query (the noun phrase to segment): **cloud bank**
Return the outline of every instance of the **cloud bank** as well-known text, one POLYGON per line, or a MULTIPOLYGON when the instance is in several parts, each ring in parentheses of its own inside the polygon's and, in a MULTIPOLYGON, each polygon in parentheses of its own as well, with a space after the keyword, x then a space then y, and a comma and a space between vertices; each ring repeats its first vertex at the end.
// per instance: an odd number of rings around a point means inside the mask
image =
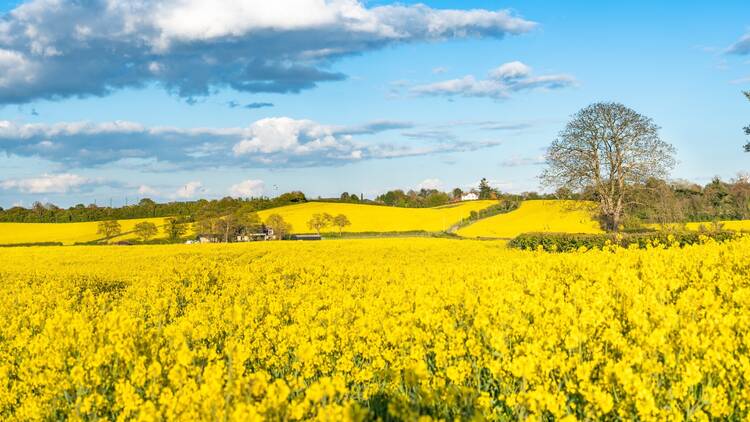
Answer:
POLYGON ((142 0, 138 1, 92 0, 85 1, 31 0, 22 4, 0 18, 0 103, 25 103, 33 100, 106 95, 114 90, 156 84, 181 97, 205 96, 218 89, 229 88, 246 92, 292 93, 315 87, 320 82, 341 80, 347 76, 329 68, 336 59, 398 44, 457 38, 480 37, 498 38, 530 31, 537 25, 507 11, 434 9, 424 5, 393 5, 369 7, 359 0, 279 0, 275 1, 197 0, 142 0))
POLYGON ((33 194, 62 193, 67 193, 73 191, 78 191, 84 189, 89 189, 104 184, 100 181, 91 179, 75 174, 66 173, 62 174, 45 174, 36 177, 13 179, 8 179, 0 181, 0 189, 33 194))
POLYGON ((0 120, 0 152, 13 156, 42 158, 69 168, 89 168, 109 164, 142 169, 146 164, 162 170, 204 168, 255 168, 327 166, 372 159, 380 159, 466 151, 498 145, 493 141, 471 142, 448 139, 437 142, 366 141, 359 138, 397 129, 412 127, 408 122, 380 121, 349 127, 322 124, 311 120, 282 117, 274 117, 257 120, 246 127, 204 128, 149 127, 134 122, 118 121, 98 123, 84 122, 67 122, 51 124, 22 124, 0 120))
POLYGON ((411 88, 410 93, 421 96, 472 97, 486 97, 496 99, 507 99, 514 93, 521 91, 539 89, 558 89, 573 86, 576 82, 572 76, 564 74, 555 74, 534 76, 531 67, 518 61, 514 61, 502 65, 490 71, 486 79, 478 79, 472 75, 468 75, 462 78, 442 81, 430 84, 420 85, 411 88))

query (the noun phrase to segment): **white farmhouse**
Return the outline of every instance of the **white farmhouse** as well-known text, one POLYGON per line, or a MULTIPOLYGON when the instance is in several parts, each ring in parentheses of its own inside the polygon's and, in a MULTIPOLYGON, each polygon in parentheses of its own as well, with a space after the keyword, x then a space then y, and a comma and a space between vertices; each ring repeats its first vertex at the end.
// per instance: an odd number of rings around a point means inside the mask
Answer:
POLYGON ((463 201, 470 201, 477 200, 479 199, 479 195, 477 193, 473 192, 470 192, 462 194, 461 199, 463 201))

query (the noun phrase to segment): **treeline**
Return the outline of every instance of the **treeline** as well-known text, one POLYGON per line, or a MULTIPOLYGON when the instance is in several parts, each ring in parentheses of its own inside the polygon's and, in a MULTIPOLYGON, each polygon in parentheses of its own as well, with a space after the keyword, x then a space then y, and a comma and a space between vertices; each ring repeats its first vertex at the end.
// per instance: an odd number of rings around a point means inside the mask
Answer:
MULTIPOLYGON (((724 181, 717 177, 707 184, 703 185, 683 180, 669 181, 653 178, 649 179, 646 183, 630 187, 626 200, 626 204, 622 223, 625 229, 635 229, 644 224, 661 224, 691 222, 709 222, 727 220, 743 220, 750 219, 750 176, 739 176, 729 181, 724 181)), ((560 189, 554 194, 557 199, 574 199, 598 201, 599 199, 593 189, 585 189, 581 192, 573 193, 565 189, 560 189)), ((525 199, 535 199, 533 195, 528 195, 525 199)))
POLYGON ((750 219, 750 177, 739 177, 728 182, 723 181, 719 178, 715 178, 709 183, 703 186, 685 181, 666 182, 662 180, 652 179, 642 186, 638 186, 634 189, 626 215, 641 222, 650 223, 707 222, 725 220, 741 220, 750 219))
MULTIPOLYGON (((503 199, 510 196, 502 193, 499 189, 491 187, 486 178, 482 178, 477 188, 465 191, 460 188, 456 188, 449 192, 443 192, 436 189, 402 190, 398 189, 389 191, 375 198, 375 202, 384 205, 409 208, 427 208, 445 205, 452 202, 460 201, 465 194, 475 194, 477 199, 486 200, 503 199)), ((539 196, 535 192, 528 195, 539 196)))
POLYGON ((192 221, 198 216, 209 214, 217 214, 226 215, 231 214, 241 209, 257 211, 307 201, 306 197, 302 192, 294 191, 272 198, 265 197, 240 199, 228 197, 216 200, 207 200, 203 199, 195 201, 159 203, 147 198, 140 201, 136 204, 120 207, 102 207, 95 204, 85 205, 79 204, 69 208, 61 208, 51 204, 35 203, 31 208, 15 207, 5 210, 0 207, 0 222, 53 223, 86 222, 94 221, 162 217, 182 217, 192 221))

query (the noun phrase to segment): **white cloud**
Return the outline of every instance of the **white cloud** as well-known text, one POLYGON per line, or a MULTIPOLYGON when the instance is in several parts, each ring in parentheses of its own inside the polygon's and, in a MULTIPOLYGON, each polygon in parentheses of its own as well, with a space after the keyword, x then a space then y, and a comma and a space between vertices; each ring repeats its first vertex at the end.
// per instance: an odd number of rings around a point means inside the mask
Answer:
POLYGON ((447 72, 449 70, 445 67, 439 66, 441 67, 436 67, 432 69, 432 73, 435 74, 442 74, 447 72))
POLYGON ((750 33, 743 36, 736 42, 728 48, 727 52, 731 54, 745 55, 750 54, 750 33))
POLYGON ((424 5, 392 5, 369 7, 362 0, 277 0, 273 1, 199 0, 151 0, 129 1, 97 0, 64 3, 54 0, 29 0, 4 15, 0 25, 0 103, 23 103, 35 100, 91 95, 102 96, 119 89, 155 84, 184 97, 207 95, 215 89, 228 87, 245 92, 296 92, 314 87, 317 83, 344 79, 346 75, 330 70, 330 63, 340 58, 403 43, 472 37, 500 38, 533 30, 537 25, 506 10, 456 10, 434 9, 424 5))
POLYGON ((192 181, 187 183, 183 186, 178 189, 173 195, 174 198, 184 199, 188 199, 193 198, 200 194, 206 193, 207 189, 203 187, 202 183, 198 181, 192 181))
POLYGON ((467 75, 462 78, 454 79, 416 86, 411 89, 411 93, 422 96, 444 96, 485 97, 497 99, 507 99, 512 93, 525 90, 542 89, 557 89, 571 86, 575 84, 575 80, 572 76, 564 74, 554 74, 538 76, 532 76, 532 68, 518 61, 514 61, 502 65, 490 71, 487 79, 478 79, 472 75, 467 75))
POLYGON ((159 195, 159 191, 150 186, 146 185, 140 185, 138 189, 138 194, 142 196, 155 196, 159 195))
POLYGON ((256 197, 262 195, 265 189, 265 183, 261 180, 257 180, 249 179, 236 184, 232 185, 229 189, 230 196, 237 197, 256 197))
POLYGON ((7 179, 0 182, 0 188, 7 190, 15 190, 24 193, 30 193, 34 194, 45 193, 65 193, 96 182, 92 180, 75 174, 64 174, 43 174, 42 176, 22 179, 7 179))
POLYGON ((256 121, 245 127, 194 128, 148 127, 138 123, 123 121, 95 123, 87 122, 65 122, 50 124, 24 124, 0 120, 0 153, 16 156, 41 158, 70 167, 83 168, 112 164, 126 168, 140 168, 147 166, 156 170, 167 170, 227 167, 303 167, 341 164, 355 161, 473 150, 494 146, 497 142, 463 142, 452 136, 406 143, 391 139, 387 141, 372 139, 371 135, 415 126, 408 122, 381 120, 353 126, 326 125, 310 120, 285 117, 273 117, 256 121))
POLYGON ((429 178, 424 180, 417 185, 417 189, 425 189, 430 190, 435 189, 439 190, 443 188, 443 184, 441 180, 437 178, 429 178))
POLYGON ((544 156, 528 157, 523 157, 515 156, 511 158, 503 161, 499 164, 504 167, 516 167, 534 165, 540 165, 545 163, 546 161, 544 156))
POLYGON ((490 71, 489 74, 491 78, 501 80, 509 80, 527 77, 531 74, 532 70, 529 66, 519 61, 512 61, 504 64, 490 71))

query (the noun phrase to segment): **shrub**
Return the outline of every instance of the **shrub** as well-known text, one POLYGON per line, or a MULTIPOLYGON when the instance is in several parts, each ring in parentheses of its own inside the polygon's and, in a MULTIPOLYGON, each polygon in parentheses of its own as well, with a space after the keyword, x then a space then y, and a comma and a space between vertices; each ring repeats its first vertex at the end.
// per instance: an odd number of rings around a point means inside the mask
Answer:
POLYGON ((737 234, 730 231, 717 230, 701 232, 690 231, 676 232, 657 232, 590 234, 551 233, 524 233, 511 240, 508 245, 513 248, 525 250, 536 250, 540 248, 545 251, 554 252, 565 252, 578 250, 582 247, 589 249, 600 249, 608 245, 618 245, 626 248, 636 244, 638 248, 645 248, 650 245, 670 245, 677 243, 681 246, 700 243, 709 238, 722 242, 734 238, 737 234))

